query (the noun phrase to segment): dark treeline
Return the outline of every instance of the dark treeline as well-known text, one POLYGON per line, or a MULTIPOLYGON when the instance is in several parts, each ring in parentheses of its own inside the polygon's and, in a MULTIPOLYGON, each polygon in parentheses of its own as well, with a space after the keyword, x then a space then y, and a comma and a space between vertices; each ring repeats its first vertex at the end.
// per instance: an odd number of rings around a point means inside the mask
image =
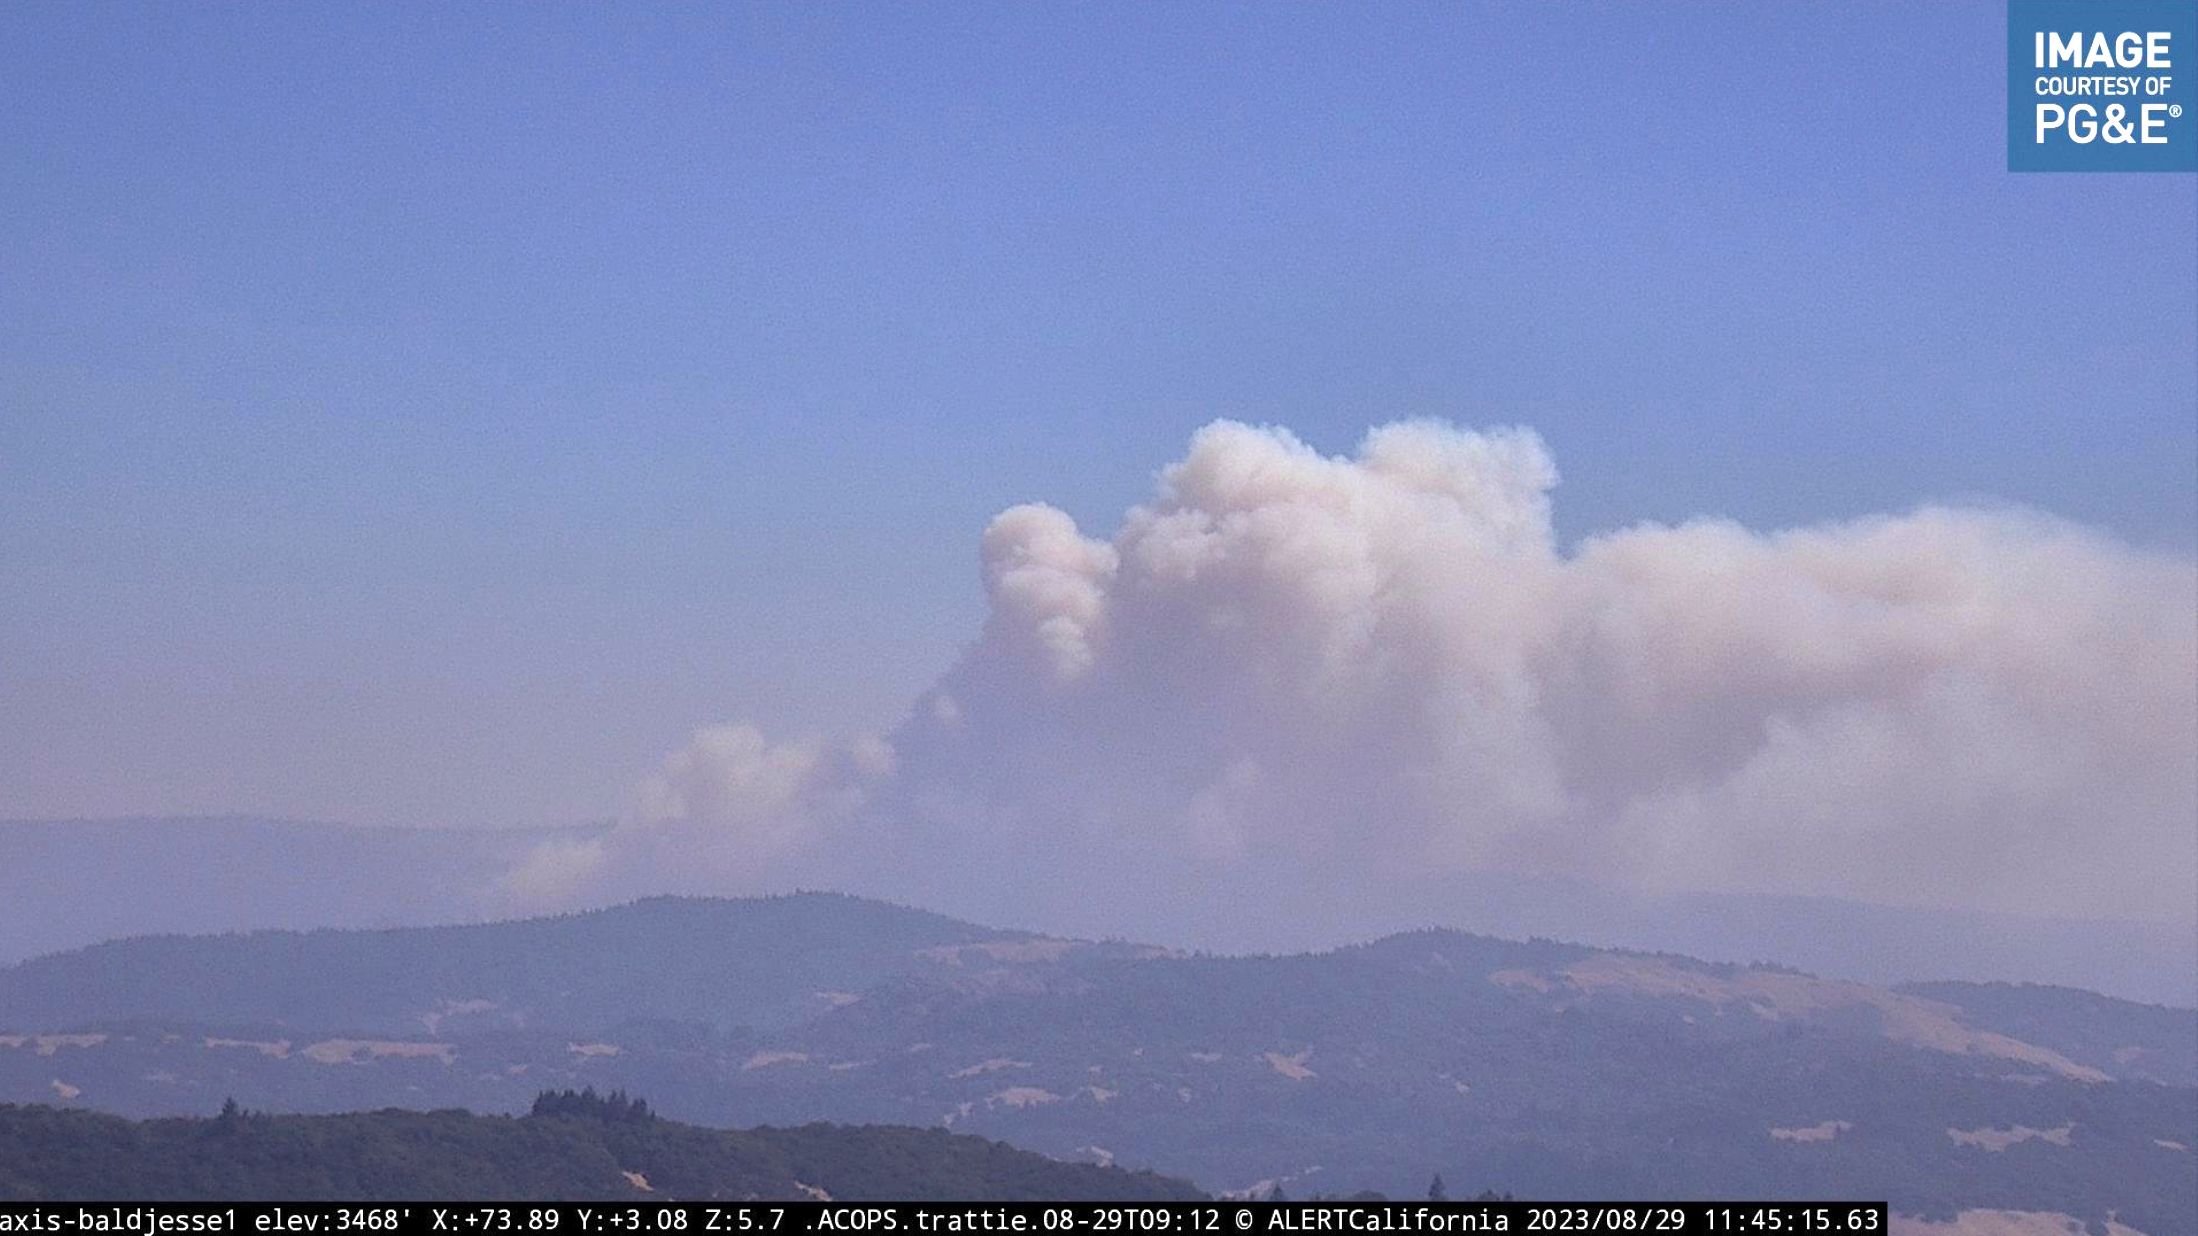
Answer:
POLYGON ((937 1129, 813 1124, 790 1129, 710 1130, 654 1117, 646 1101, 623 1092, 544 1091, 527 1117, 396 1110, 312 1116, 251 1113, 231 1100, 217 1117, 136 1121, 87 1111, 0 1104, 0 1200, 43 1201, 98 1199, 139 1200, 611 1200, 812 1199, 823 1193, 840 1200, 1193 1200, 1204 1196, 1188 1183, 1148 1173, 1057 1161, 1000 1143, 937 1129))
POLYGON ((578 1090, 569 1089, 541 1092, 532 1104, 530 1115, 537 1118, 591 1119, 611 1123, 642 1123, 654 1118, 646 1099, 628 1096, 622 1089, 599 1095, 593 1086, 578 1090))

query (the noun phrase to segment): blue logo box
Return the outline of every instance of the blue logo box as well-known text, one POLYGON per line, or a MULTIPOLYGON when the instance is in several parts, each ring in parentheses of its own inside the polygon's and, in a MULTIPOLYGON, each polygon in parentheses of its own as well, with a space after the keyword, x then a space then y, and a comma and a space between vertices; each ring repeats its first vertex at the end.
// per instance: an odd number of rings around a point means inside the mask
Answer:
POLYGON ((2198 0, 2008 0, 2008 169, 2012 172, 2198 172, 2198 90, 2198 0))

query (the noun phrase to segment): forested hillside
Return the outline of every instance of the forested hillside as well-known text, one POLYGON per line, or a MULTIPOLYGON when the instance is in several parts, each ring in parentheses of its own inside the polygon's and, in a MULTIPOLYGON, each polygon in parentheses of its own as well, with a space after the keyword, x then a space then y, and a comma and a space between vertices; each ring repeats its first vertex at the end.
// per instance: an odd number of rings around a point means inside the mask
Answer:
POLYGON ((0 1105, 0 1200, 390 1200, 791 1199, 1180 1199, 1201 1196, 1183 1181, 1085 1164, 1061 1163, 993 1141, 931 1129, 813 1125, 787 1129, 711 1130, 654 1118, 640 1106, 588 1095, 541 1103, 525 1118, 396 1110, 317 1116, 257 1114, 229 1107, 213 1118, 137 1121, 41 1106, 0 1105))

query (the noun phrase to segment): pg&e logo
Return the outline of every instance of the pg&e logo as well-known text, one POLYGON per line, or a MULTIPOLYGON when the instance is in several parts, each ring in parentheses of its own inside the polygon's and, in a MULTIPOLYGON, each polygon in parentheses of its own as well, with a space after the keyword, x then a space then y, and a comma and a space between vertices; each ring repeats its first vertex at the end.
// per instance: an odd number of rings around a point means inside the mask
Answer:
POLYGON ((2198 112, 2192 111, 2194 81, 2198 81, 2198 0, 2008 0, 2008 167, 2011 172, 2112 171, 2198 171, 2198 112))

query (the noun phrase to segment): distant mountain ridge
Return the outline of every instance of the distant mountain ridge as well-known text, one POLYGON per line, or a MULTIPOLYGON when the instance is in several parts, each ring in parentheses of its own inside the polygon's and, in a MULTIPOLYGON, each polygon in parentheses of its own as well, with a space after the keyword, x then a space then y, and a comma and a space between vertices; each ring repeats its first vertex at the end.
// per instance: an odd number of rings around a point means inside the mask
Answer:
POLYGON ((298 1026, 397 1035, 431 1032, 446 1018, 481 1029, 542 1024, 592 1034, 637 1017, 721 1025, 776 1026, 815 1012, 815 991, 863 988, 926 965, 919 950, 1036 938, 984 929, 918 910, 826 893, 745 900, 659 897, 615 909, 488 924, 375 930, 265 931, 217 936, 155 936, 121 940, 31 960, 0 972, 0 1016, 42 1025, 131 1018, 298 1026), (460 1007, 483 998, 489 992, 495 1009, 460 1007))
MULTIPOLYGON (((500 883, 538 844, 591 837, 609 825, 500 830, 364 827, 237 816, 76 821, 0 821, 0 964, 122 937, 269 929, 372 928, 482 922, 511 915, 500 883)), ((2198 928, 2108 918, 2080 921, 1884 906, 1820 898, 1706 893, 1651 895, 1545 877, 1482 873, 1459 875, 1370 901, 1347 897, 1310 905, 1290 940, 1246 930, 1190 939, 1155 925, 1146 937, 1229 950, 1317 949, 1434 923, 1500 937, 1552 936, 1614 947, 1666 950, 1720 962, 1770 960, 1873 983, 1950 980, 2060 983, 2143 1001, 2198 1007, 2198 928)), ((1140 933, 1097 912, 1071 934, 1140 933)), ((964 916, 981 919, 1001 912, 991 905, 964 905, 964 916)))
POLYGON ((1231 958, 1000 931, 854 897, 811 894, 744 901, 658 898, 604 911, 504 924, 367 932, 308 932, 120 941, 0 969, 0 1099, 55 1101, 143 1115, 210 1112, 228 1094, 255 1108, 332 1111, 391 1105, 518 1111, 539 1088, 591 1084, 651 1095, 668 1115, 711 1125, 835 1123, 934 1126, 998 1137, 1060 1158, 1151 1167, 1222 1191, 1281 1181, 1293 1195, 1372 1188, 1408 1197, 1435 1171, 1532 1196, 1886 1196, 1907 1213, 1940 1216, 1980 1206, 2120 1221, 2151 1236, 2184 1230, 2198 1207, 2198 1014, 2058 989, 1944 983, 1900 990, 1770 968, 1428 929, 1320 954, 1231 958))

